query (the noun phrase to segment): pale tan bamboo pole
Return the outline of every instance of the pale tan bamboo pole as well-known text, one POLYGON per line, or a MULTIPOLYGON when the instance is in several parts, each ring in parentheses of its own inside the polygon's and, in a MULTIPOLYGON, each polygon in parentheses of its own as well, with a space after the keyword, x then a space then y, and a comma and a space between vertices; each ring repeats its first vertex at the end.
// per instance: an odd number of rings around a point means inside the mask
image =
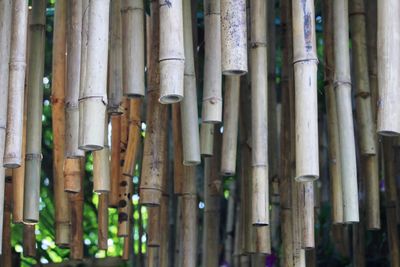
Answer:
POLYGON ((81 159, 77 158, 65 158, 64 161, 63 174, 64 172, 64 191, 71 193, 77 193, 81 191, 82 190, 81 185, 81 159))
POLYGON ((341 166, 339 142, 338 121, 336 107, 336 102, 334 88, 334 62, 333 39, 333 1, 327 1, 323 3, 324 29, 324 57, 325 63, 324 67, 325 91, 325 98, 327 117, 329 161, 329 171, 331 191, 332 211, 332 220, 334 224, 339 223, 343 223, 343 206, 342 187, 341 166))
POLYGON ((238 216, 238 214, 235 214, 235 205, 237 205, 236 196, 236 181, 232 181, 230 185, 229 186, 229 194, 227 211, 226 215, 225 236, 226 236, 224 242, 224 259, 228 264, 228 266, 232 266, 233 262, 234 245, 235 227, 235 215, 238 216))
POLYGON ((109 207, 117 207, 118 203, 119 196, 119 179, 121 170, 120 165, 121 155, 120 151, 121 135, 121 116, 117 116, 111 115, 111 126, 112 130, 111 135, 111 177, 109 199, 109 207))
MULTIPOLYGON (((84 255, 83 246, 83 213, 84 195, 84 191, 82 190, 75 194, 69 194, 69 198, 71 209, 70 208, 71 216, 71 234, 70 249, 71 253, 70 255, 71 259, 76 260, 82 260, 84 255)), ((83 186, 83 176, 80 177, 81 186, 83 186)), ((84 166, 81 164, 81 168, 84 166)))
POLYGON ((82 90, 79 100, 79 111, 80 115, 79 124, 79 148, 83 150, 91 151, 103 149, 104 143, 104 123, 106 114, 107 94, 107 74, 109 19, 110 0, 102 0, 90 2, 89 15, 87 38, 87 55, 85 68, 85 74, 83 82, 82 90))
POLYGON ((225 80, 225 84, 224 109, 224 127, 222 144, 221 163, 221 173, 226 176, 231 176, 235 174, 236 170, 238 131, 239 109, 240 85, 240 78, 237 76, 226 76, 225 80))
POLYGON ((66 16, 67 0, 56 1, 54 23, 52 75, 53 76, 52 85, 52 114, 53 136, 53 166, 54 188, 55 214, 55 228, 56 236, 55 241, 58 246, 68 246, 70 239, 70 219, 69 204, 67 195, 64 191, 64 176, 63 172, 64 152, 65 128, 64 99, 66 64, 66 30, 67 20, 66 16))
POLYGON ((304 221, 302 217, 304 210, 301 205, 304 205, 304 199, 302 199, 301 188, 302 190, 303 183, 296 182, 292 179, 291 184, 292 182, 292 222, 293 244, 293 266, 305 267, 305 251, 302 247, 303 243, 303 223, 304 221))
POLYGON ((248 72, 247 54, 247 47, 246 4, 246 0, 221 0, 221 35, 222 57, 222 73, 226 75, 235 75, 233 74, 242 75, 248 72))
POLYGON ((365 173, 365 182, 366 198, 365 202, 366 218, 366 228, 370 230, 376 230, 381 228, 380 215, 380 200, 379 177, 379 169, 378 158, 375 154, 374 156, 369 156, 364 159, 365 173))
POLYGON ((93 152, 93 191, 97 193, 108 192, 110 191, 111 184, 110 173, 110 148, 108 142, 108 126, 109 122, 108 119, 108 115, 106 115, 106 119, 105 121, 103 130, 104 134, 104 144, 103 149, 93 152))
POLYGON ((359 222, 358 205, 357 176, 355 143, 354 134, 352 109, 351 100, 351 86, 349 44, 349 40, 348 35, 349 31, 348 20, 348 4, 347 0, 339 0, 334 2, 333 8, 334 24, 334 62, 335 68, 334 81, 338 122, 342 181, 343 199, 343 218, 345 223, 359 222))
MULTIPOLYGON (((0 223, 2 225, 1 229, 2 233, 2 243, 0 246, 1 255, 1 259, 0 263, 4 266, 12 266, 12 256, 11 233, 11 224, 12 202, 12 177, 4 173, 5 182, 4 193, 4 214, 1 222, 0 223)), ((1 6, 4 8, 7 8, 7 3, 1 6)), ((11 8, 11 0, 8 4, 11 8)))
POLYGON ((251 80, 251 125, 252 129, 251 133, 252 147, 252 207, 252 216, 251 220, 254 225, 269 225, 269 197, 268 157, 268 116, 267 111, 268 93, 267 44, 267 2, 260 0, 250 0, 250 6, 251 28, 251 45, 250 54, 251 70, 250 74, 251 80))
POLYGON ((184 25, 183 29, 184 33, 184 52, 185 57, 184 72, 184 94, 185 96, 180 103, 181 107, 182 140, 183 146, 183 165, 197 165, 201 163, 200 150, 200 142, 198 120, 197 99, 196 78, 194 62, 193 45, 192 18, 191 1, 183 1, 183 19, 184 25))
POLYGON ((222 121, 222 93, 221 50, 221 17, 220 0, 215 1, 209 0, 204 0, 204 54, 204 82, 203 89, 202 112, 202 121, 205 123, 218 123, 222 121))
POLYGON ((201 126, 200 133, 201 155, 204 157, 208 157, 212 156, 213 150, 213 144, 214 128, 214 124, 208 123, 202 123, 201 126))
POLYGON ((122 23, 121 6, 122 0, 116 0, 110 2, 110 19, 109 32, 110 36, 109 43, 109 50, 108 81, 108 105, 107 110, 110 115, 120 115, 123 111, 121 107, 123 99, 123 54, 122 49, 123 43, 122 38, 122 23))
POLYGON ((152 247, 159 247, 161 242, 161 235, 160 214, 160 206, 155 206, 151 207, 151 206, 147 208, 148 214, 148 227, 147 231, 148 237, 147 246, 152 247))
POLYGON ((159 265, 159 247, 149 247, 147 253, 146 262, 145 266, 148 267, 158 267, 159 265))
POLYGON ((36 248, 36 242, 35 229, 35 225, 31 225, 25 224, 23 226, 23 253, 24 257, 28 257, 35 258, 37 253, 36 248))
POLYGON ((368 62, 369 78, 371 97, 373 118, 376 125, 377 121, 377 113, 378 91, 377 68, 377 0, 366 1, 367 15, 367 44, 368 62))
MULTIPOLYGON (((148 81, 149 89, 147 93, 148 97, 147 107, 146 136, 144 143, 144 147, 142 165, 142 173, 140 185, 140 203, 144 205, 159 205, 161 197, 162 169, 167 162, 166 158, 167 140, 167 117, 168 113, 167 106, 158 103, 160 80, 159 64, 158 59, 160 29, 161 23, 159 18, 160 12, 160 4, 153 1, 151 7, 152 14, 151 19, 151 26, 149 30, 151 31, 150 45, 152 53, 150 57, 148 81), (153 162, 157 162, 156 166, 153 162)), ((164 6, 164 9, 169 7, 164 6)))
POLYGON ((129 0, 122 2, 122 29, 123 65, 124 96, 133 97, 145 96, 145 77, 144 73, 145 69, 145 25, 144 0, 129 0))
POLYGON ((379 96, 378 103, 378 109, 377 132, 382 135, 400 135, 400 106, 395 99, 400 98, 400 77, 397 75, 400 68, 400 52, 398 48, 400 45, 400 33, 396 30, 400 25, 400 3, 397 1, 377 1, 377 67, 379 96))
POLYGON ((311 249, 315 247, 314 224, 314 182, 305 182, 301 184, 301 192, 302 196, 301 197, 302 205, 300 210, 302 218, 302 232, 301 247, 307 250, 311 249))
POLYGON ((28 18, 28 3, 23 0, 17 0, 13 1, 12 12, 12 26, 10 51, 8 95, 7 116, 6 141, 5 146, 3 162, 4 167, 11 168, 16 168, 22 165, 22 143, 24 95, 26 68, 26 48, 27 40, 28 18))
POLYGON ((99 224, 98 231, 98 245, 99 249, 103 250, 107 250, 108 248, 108 215, 109 217, 108 208, 108 202, 109 196, 108 198, 109 193, 108 192, 104 192, 104 193, 99 194, 98 215, 98 220, 99 224))
POLYGON ((183 155, 182 136, 181 121, 181 117, 180 104, 172 104, 172 129, 173 133, 174 165, 173 170, 174 176, 174 193, 180 195, 182 192, 182 188, 184 181, 184 176, 183 155))
POLYGON ((183 16, 182 8, 183 0, 177 0, 171 1, 159 0, 160 11, 159 28, 159 57, 160 79, 160 94, 159 101, 163 104, 169 104, 179 102, 183 99, 184 93, 184 74, 185 56, 184 51, 183 16))
MULTIPOLYGON (((128 261, 130 257, 131 253, 131 249, 132 237, 130 233, 129 233, 127 237, 126 235, 123 239, 123 250, 122 259, 126 261, 128 261)), ((131 231, 130 229, 129 231, 131 231)))

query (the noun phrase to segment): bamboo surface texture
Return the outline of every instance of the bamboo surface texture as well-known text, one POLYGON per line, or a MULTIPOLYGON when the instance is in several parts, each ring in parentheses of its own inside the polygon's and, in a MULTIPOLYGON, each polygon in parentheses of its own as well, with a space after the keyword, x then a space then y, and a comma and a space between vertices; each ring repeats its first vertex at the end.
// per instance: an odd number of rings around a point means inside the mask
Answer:
MULTIPOLYGON (((12 256, 11 233, 11 225, 12 203, 12 176, 4 176, 5 181, 4 186, 4 206, 3 204, 4 209, 0 224, 1 226, 1 236, 2 244, 0 245, 1 257, 0 256, 2 266, 12 266, 12 256)), ((7 6, 2 6, 5 7, 7 6)))
POLYGON ((210 123, 202 123, 201 126, 200 131, 200 135, 201 155, 204 157, 209 157, 213 155, 213 144, 215 127, 218 127, 210 123))
MULTIPOLYGON (((81 191, 75 194, 69 194, 70 207, 71 217, 71 230, 70 243, 71 259, 76 260, 82 260, 84 255, 83 232, 83 216, 84 194, 82 189, 81 191)), ((80 181, 83 185, 83 177, 82 175, 80 181)))
POLYGON ((173 170, 174 178, 174 193, 180 195, 178 194, 182 194, 182 190, 185 177, 184 176, 183 153, 181 121, 181 117, 180 104, 172 104, 172 126, 174 162, 173 170))
POLYGON ((103 149, 93 152, 93 191, 97 193, 106 192, 110 192, 110 182, 111 184, 110 177, 110 148, 108 142, 108 117, 106 114, 106 118, 103 130, 104 134, 104 144, 103 149))
POLYGON ((108 220, 109 216, 108 207, 109 193, 105 192, 99 195, 98 214, 98 220, 99 224, 98 231, 98 243, 99 249, 106 250, 108 249, 108 226, 109 228, 108 220))
POLYGON ((82 176, 81 169, 81 159, 77 158, 65 158, 64 161, 63 171, 64 175, 64 191, 71 193, 77 193, 81 191, 82 190, 81 185, 81 174, 82 176))
POLYGON ((121 143, 121 116, 117 116, 111 115, 111 164, 110 184, 109 205, 111 207, 117 207, 118 203, 119 187, 119 181, 121 169, 120 167, 121 153, 120 145, 121 143))

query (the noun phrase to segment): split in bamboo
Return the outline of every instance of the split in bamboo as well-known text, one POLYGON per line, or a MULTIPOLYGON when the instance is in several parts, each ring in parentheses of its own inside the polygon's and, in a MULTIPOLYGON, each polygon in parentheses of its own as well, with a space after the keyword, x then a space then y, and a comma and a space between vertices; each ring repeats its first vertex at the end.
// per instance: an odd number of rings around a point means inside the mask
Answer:
POLYGON ((108 220, 109 215, 108 210, 108 202, 109 196, 108 198, 109 193, 105 192, 99 195, 98 214, 98 220, 99 224, 98 231, 98 245, 99 249, 103 250, 107 250, 108 248, 108 225, 109 227, 108 220))
POLYGON ((82 190, 81 185, 81 159, 77 158, 65 158, 64 161, 64 166, 63 170, 64 174, 64 191, 71 193, 77 193, 81 191, 82 190))
POLYGON ((200 133, 201 155, 204 157, 209 157, 213 155, 213 149, 214 129, 214 124, 208 123, 202 123, 201 126, 200 133))
POLYGON ((104 134, 104 144, 103 149, 93 152, 93 191, 97 193, 108 192, 110 191, 110 150, 108 142, 108 117, 106 114, 106 118, 103 130, 104 134))

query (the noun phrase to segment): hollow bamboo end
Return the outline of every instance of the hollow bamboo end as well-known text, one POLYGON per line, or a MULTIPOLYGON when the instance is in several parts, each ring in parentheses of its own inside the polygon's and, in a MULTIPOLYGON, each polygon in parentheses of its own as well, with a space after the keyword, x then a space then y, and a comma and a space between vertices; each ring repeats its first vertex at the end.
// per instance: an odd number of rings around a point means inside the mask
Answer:
POLYGON ((57 245, 63 248, 69 247, 70 241, 70 224, 68 223, 56 223, 56 239, 55 241, 57 245))
POLYGON ((171 104, 180 102, 183 98, 183 96, 181 95, 165 95, 167 96, 162 96, 159 98, 159 102, 163 104, 171 104))
POLYGON ((237 171, 233 170, 222 169, 221 171, 221 175, 224 176, 228 177, 230 176, 234 176, 236 172, 237 171))
POLYGON ((395 137, 400 136, 400 132, 391 130, 379 130, 376 132, 380 135, 390 137, 395 137))
POLYGON ((163 104, 171 104, 180 102, 184 96, 184 60, 161 60, 160 63, 160 95, 159 102, 163 104))
POLYGON ((140 188, 140 204, 150 207, 159 206, 162 194, 161 190, 155 189, 146 188, 142 188, 141 190, 140 188))
POLYGON ((3 167, 6 168, 12 169, 19 168, 21 165, 21 161, 14 158, 13 159, 4 157, 3 167))
POLYGON ((247 74, 248 71, 246 70, 238 70, 232 69, 234 70, 226 69, 228 70, 223 70, 222 73, 223 75, 230 76, 241 76, 247 74))
POLYGON ((128 92, 124 94, 126 97, 131 98, 142 98, 146 95, 143 93, 134 93, 128 92))
POLYGON ((183 165, 188 166, 195 166, 200 164, 201 162, 201 160, 184 160, 183 163, 183 165))
POLYGON ((319 177, 319 175, 308 174, 306 175, 300 175, 294 178, 298 182, 311 182, 317 180, 319 177))

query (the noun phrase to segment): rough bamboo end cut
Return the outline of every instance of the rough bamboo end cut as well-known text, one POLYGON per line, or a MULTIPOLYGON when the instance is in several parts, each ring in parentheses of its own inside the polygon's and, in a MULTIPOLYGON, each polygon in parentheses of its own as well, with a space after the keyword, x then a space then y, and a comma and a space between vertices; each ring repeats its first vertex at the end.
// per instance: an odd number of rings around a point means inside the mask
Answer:
POLYGON ((152 188, 141 188, 140 191, 140 204, 151 207, 155 206, 159 206, 162 194, 161 190, 156 189, 152 188))
POLYGON ((160 95, 159 102, 163 104, 171 104, 179 102, 183 99, 184 95, 184 64, 185 66, 184 60, 161 60, 160 63, 160 95))

